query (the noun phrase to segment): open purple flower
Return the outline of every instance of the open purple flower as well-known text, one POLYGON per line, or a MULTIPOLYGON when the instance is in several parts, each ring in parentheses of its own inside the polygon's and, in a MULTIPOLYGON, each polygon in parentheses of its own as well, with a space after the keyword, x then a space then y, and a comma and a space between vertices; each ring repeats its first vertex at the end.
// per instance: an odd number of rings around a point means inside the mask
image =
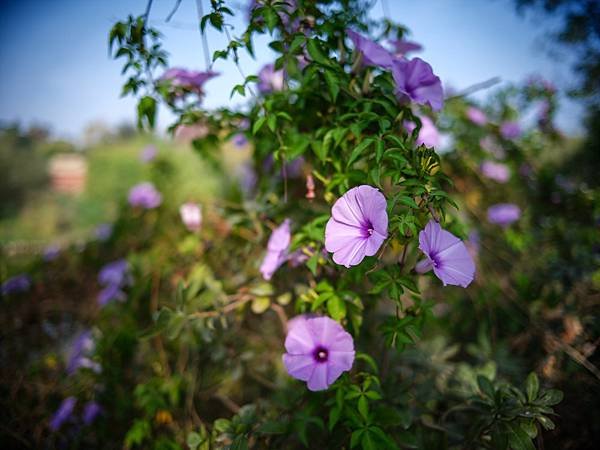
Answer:
POLYGON ((293 377, 306 382, 309 390, 316 391, 327 389, 342 373, 351 369, 354 361, 355 354, 353 338, 340 324, 328 317, 309 317, 305 316, 301 319, 295 320, 289 329, 285 342, 286 352, 283 356, 283 362, 288 373, 293 377))
POLYGON ((510 140, 518 138, 521 134, 521 128, 518 122, 514 121, 508 121, 502 123, 500 127, 500 132, 501 136, 505 139, 510 140))
POLYGON ((43 261, 47 262, 51 262, 55 260, 60 256, 61 250, 60 246, 57 244, 51 244, 45 248, 43 252, 42 257, 43 261))
POLYGON ((158 207, 162 201, 162 195, 156 189, 152 183, 148 182, 144 182, 133 187, 129 192, 128 200, 131 206, 136 207, 140 207, 146 209, 152 209, 158 207))
POLYGON ((437 277, 442 281, 444 286, 449 285, 458 285, 466 288, 473 280, 475 272, 475 264, 464 243, 458 238, 451 233, 441 228, 440 224, 433 220, 431 220, 419 234, 419 248, 425 254, 426 258, 418 263, 415 269, 419 273, 424 273, 432 269, 437 277))
POLYGON ((267 94, 272 92, 279 91, 283 90, 284 84, 284 74, 283 70, 275 70, 274 64, 267 64, 261 68, 258 74, 259 81, 257 85, 259 92, 263 94, 267 94))
POLYGON ((90 425, 98 416, 102 412, 102 408, 96 401, 91 401, 85 404, 82 418, 85 425, 90 425))
POLYGON ((0 289, 1 294, 4 295, 14 294, 27 292, 31 286, 31 279, 28 275, 24 274, 19 274, 7 279, 1 286, 0 289))
POLYGON ((362 185, 351 189, 335 202, 332 208, 332 216, 327 223, 325 233, 325 247, 328 252, 333 253, 333 259, 335 263, 348 267, 357 265, 367 256, 373 256, 379 249, 387 236, 388 216, 386 210, 387 205, 384 195, 378 190, 368 185, 362 185))
POLYGON ((443 90, 440 78, 435 75, 430 65, 418 57, 411 60, 400 59, 396 60, 392 66, 392 73, 395 83, 395 93, 399 100, 403 100, 408 99, 418 104, 427 104, 434 110, 441 110, 444 103, 443 90))
POLYGON ((356 51, 362 55, 362 61, 365 65, 374 66, 378 66, 384 68, 391 68, 393 64, 394 58, 392 54, 381 45, 347 28, 346 32, 353 43, 356 51))
POLYGON ((517 205, 510 203, 500 203, 502 204, 497 204, 490 207, 487 212, 487 217, 489 222, 504 227, 508 226, 519 219, 521 215, 521 210, 517 205))
MULTIPOLYGON (((426 116, 420 116, 420 118, 422 125, 417 137, 416 141, 417 145, 424 145, 427 147, 437 147, 440 145, 441 137, 439 132, 430 118, 426 116)), ((412 122, 408 121, 403 124, 405 128, 410 134, 417 126, 412 122)))
POLYGON ((473 123, 477 125, 482 126, 487 123, 487 117, 485 113, 481 110, 473 106, 469 106, 466 111, 466 115, 469 120, 473 123))
POLYGON ((77 401, 75 397, 66 397, 61 404, 58 409, 52 417, 49 426, 52 431, 56 431, 71 417, 77 401))
POLYGON ((419 44, 415 42, 406 40, 394 40, 389 42, 394 46, 394 53, 396 57, 404 56, 409 53, 422 50, 423 47, 419 44))
POLYGON ((482 175, 497 182, 501 183, 505 183, 509 180, 510 176, 510 171, 508 167, 504 164, 491 161, 484 161, 481 165, 481 171, 482 175))
POLYGON ((288 259, 288 251, 291 240, 290 223, 291 223, 290 219, 285 219, 283 223, 272 232, 267 245, 267 252, 260 267, 260 271, 265 280, 270 280, 275 271, 288 259))

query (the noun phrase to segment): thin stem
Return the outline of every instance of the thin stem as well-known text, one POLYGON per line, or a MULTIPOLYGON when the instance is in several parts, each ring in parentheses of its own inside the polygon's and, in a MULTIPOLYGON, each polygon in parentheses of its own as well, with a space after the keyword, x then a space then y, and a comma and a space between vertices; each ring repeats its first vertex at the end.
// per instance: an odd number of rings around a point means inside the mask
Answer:
POLYGON ((182 0, 176 0, 175 6, 174 7, 172 11, 170 12, 165 21, 168 22, 169 22, 175 13, 178 9, 180 5, 182 0))
POLYGON ((254 299, 246 294, 245 293, 243 297, 225 306, 221 310, 209 311, 203 311, 194 313, 189 316, 196 318, 200 318, 217 317, 235 310, 240 306, 254 299))
POLYGON ((467 96, 481 90, 487 89, 501 82, 501 77, 494 77, 487 80, 470 86, 464 89, 464 90, 457 94, 446 98, 446 102, 447 101, 467 96))
POLYGON ((148 0, 148 1, 144 15, 144 27, 148 21, 149 16, 153 0, 148 0))
POLYGON ((196 0, 196 2, 198 13, 199 27, 201 35, 205 62, 206 71, 210 70, 211 66, 211 62, 207 38, 205 33, 201 26, 201 21, 204 15, 203 11, 202 0, 196 0))

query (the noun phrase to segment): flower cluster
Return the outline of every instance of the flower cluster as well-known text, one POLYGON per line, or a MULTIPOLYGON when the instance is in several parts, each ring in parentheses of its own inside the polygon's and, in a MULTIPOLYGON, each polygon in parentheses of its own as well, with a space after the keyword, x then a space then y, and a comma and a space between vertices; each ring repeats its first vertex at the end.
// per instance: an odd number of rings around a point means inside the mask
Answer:
POLYGON ((395 54, 389 51, 379 44, 351 30, 346 30, 364 64, 391 70, 395 85, 395 94, 400 101, 408 100, 423 105, 428 105, 435 111, 441 110, 443 103, 443 89, 440 79, 433 72, 431 66, 420 58, 406 59, 403 55, 408 51, 406 46, 400 46, 401 52, 397 48, 395 54))

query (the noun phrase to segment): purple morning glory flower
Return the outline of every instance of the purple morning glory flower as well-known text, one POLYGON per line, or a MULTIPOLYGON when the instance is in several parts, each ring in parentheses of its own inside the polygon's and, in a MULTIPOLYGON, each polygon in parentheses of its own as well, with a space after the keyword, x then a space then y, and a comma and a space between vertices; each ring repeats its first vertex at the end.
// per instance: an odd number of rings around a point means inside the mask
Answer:
POLYGON ((325 233, 325 247, 328 252, 333 253, 333 261, 348 268, 358 264, 367 256, 373 256, 379 249, 387 236, 388 216, 386 210, 387 204, 384 196, 379 190, 368 185, 362 185, 351 189, 335 202, 332 208, 332 216, 327 223, 325 233))
POLYGON ((505 183, 509 180, 510 176, 510 171, 508 167, 504 164, 491 161, 484 161, 480 167, 482 175, 497 182, 501 183, 505 183))
POLYGON ((400 57, 405 55, 408 53, 422 50, 423 47, 419 44, 415 42, 406 40, 394 40, 390 42, 394 48, 394 52, 397 57, 400 57))
POLYGON ((50 421, 50 429, 53 431, 57 431, 71 416, 77 402, 76 398, 72 397, 66 397, 61 404, 58 409, 53 416, 50 421))
POLYGON ((158 151, 157 147, 154 145, 148 145, 141 151, 140 156, 140 160, 143 162, 148 163, 152 161, 156 158, 158 151))
POLYGON ((156 189, 152 183, 148 182, 144 182, 133 187, 129 192, 128 200, 131 206, 135 207, 139 207, 147 209, 152 209, 158 207, 162 201, 162 195, 156 189))
POLYGON ((362 61, 365 65, 374 66, 378 66, 384 68, 391 68, 394 61, 393 55, 381 45, 347 28, 346 32, 353 43, 356 51, 361 53, 362 57, 362 61))
POLYGON ((220 74, 212 71, 206 71, 206 72, 190 70, 179 68, 171 68, 166 71, 161 78, 170 82, 173 87, 179 88, 202 95, 204 94, 204 84, 209 80, 219 75, 220 74))
POLYGON ((480 126, 484 126, 487 122, 487 117, 485 113, 481 110, 473 106, 469 106, 466 111, 466 115, 469 120, 473 123, 480 126))
POLYGON ((98 416, 102 411, 101 406, 97 402, 91 401, 84 406, 83 416, 83 421, 85 425, 90 425, 98 416))
POLYGON ((202 213, 200 205, 192 202, 188 202, 181 205, 180 210, 180 214, 182 221, 186 227, 189 231, 196 232, 200 230, 202 222, 202 213))
MULTIPOLYGON (((417 145, 424 145, 427 147, 438 147, 440 144, 440 134, 438 130, 435 126, 433 122, 429 117, 425 116, 420 116, 420 118, 422 125, 417 137, 416 141, 417 145)), ((416 128, 416 124, 407 120, 404 124, 405 129, 410 133, 416 128)))
POLYGON ((458 285, 466 288, 473 280, 475 272, 475 264, 464 243, 458 238, 451 233, 441 228, 440 224, 433 220, 431 220, 419 234, 419 249, 426 255, 426 259, 419 262, 415 268, 418 273, 424 273, 432 269, 437 277, 442 281, 444 286, 449 285, 458 285))
POLYGON ((501 124, 500 129, 500 133, 503 138, 509 140, 518 138, 521 134, 521 128, 518 122, 514 121, 506 121, 501 124))
POLYGON ((112 235, 113 229, 113 225, 109 223, 106 223, 98 225, 95 231, 96 238, 102 242, 104 242, 108 240, 112 235))
POLYGON ((490 207, 487 212, 487 217, 489 222, 495 224, 506 227, 519 219, 521 215, 521 210, 517 205, 510 203, 500 203, 502 204, 497 204, 490 207))
POLYGON ((418 57, 411 60, 400 59, 394 61, 392 68, 392 73, 395 83, 395 93, 399 100, 403 100, 408 99, 418 104, 427 104, 435 111, 441 110, 444 102, 443 90, 440 78, 435 75, 430 65, 418 57))
POLYGON ((0 292, 4 295, 14 294, 27 292, 31 286, 31 279, 28 275, 24 274, 19 274, 5 280, 1 285, 0 292))
POLYGON ((101 285, 115 285, 122 286, 130 283, 129 272, 129 266, 127 261, 123 259, 120 259, 104 265, 101 269, 98 276, 98 280, 101 285))
POLYGON ((259 269, 265 280, 270 280, 275 271, 288 259, 288 250, 291 240, 290 223, 291 223, 290 219, 285 219, 283 223, 272 232, 267 245, 267 252, 259 269))
POLYGON ((283 70, 275 70, 274 64, 267 64, 261 68, 258 74, 259 81, 257 85, 259 92, 263 94, 267 94, 272 92, 279 91, 283 90, 284 84, 284 74, 283 70))
POLYGON ((342 373, 351 369, 354 361, 355 354, 353 338, 340 324, 328 317, 304 317, 293 322, 289 328, 285 343, 286 352, 283 356, 283 362, 288 373, 293 377, 306 382, 309 390, 313 391, 326 390, 342 373))

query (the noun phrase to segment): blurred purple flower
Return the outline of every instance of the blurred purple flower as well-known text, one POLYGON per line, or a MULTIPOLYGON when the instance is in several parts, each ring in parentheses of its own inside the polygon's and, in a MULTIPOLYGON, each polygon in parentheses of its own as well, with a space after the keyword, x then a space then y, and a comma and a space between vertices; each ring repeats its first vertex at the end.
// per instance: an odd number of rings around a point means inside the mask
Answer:
POLYGON ((91 331, 87 330, 79 334, 73 343, 69 356, 66 370, 68 375, 71 375, 80 368, 88 368, 96 372, 100 372, 101 369, 99 364, 91 360, 90 357, 95 347, 91 331))
POLYGON ((275 271, 288 259, 288 250, 291 240, 290 223, 291 223, 290 219, 285 219, 283 223, 272 232, 267 245, 267 252, 260 267, 260 272, 265 280, 270 280, 275 271))
POLYGON ((348 36, 352 41, 356 51, 362 55, 362 60, 363 64, 371 66, 377 66, 388 69, 392 67, 394 59, 393 55, 381 45, 347 28, 346 32, 348 36))
POLYGON ((152 183, 148 182, 144 182, 132 187, 129 192, 128 200, 131 206, 135 207, 139 207, 147 209, 152 209, 158 207, 162 201, 162 195, 156 189, 152 183))
POLYGON ((255 171, 252 166, 249 162, 246 162, 240 166, 238 173, 240 186, 244 194, 249 195, 253 191, 256 186, 258 178, 255 171))
MULTIPOLYGON (((429 117, 425 116, 420 116, 420 118, 422 125, 417 137, 416 141, 417 145, 424 145, 427 147, 438 147, 440 144, 440 134, 438 130, 435 126, 433 122, 429 117)), ((416 124, 407 120, 404 124, 405 129, 410 133, 416 128, 416 124)))
POLYGON ((103 242, 107 241, 112 235, 113 229, 113 225, 109 223, 105 223, 97 226, 95 232, 97 239, 103 242))
POLYGON ((502 204, 497 204, 490 207, 487 212, 487 217, 489 222, 495 224, 506 227, 519 219, 521 215, 521 210, 517 205, 510 203, 500 203, 502 204))
POLYGON ((90 425, 98 416, 102 412, 102 408, 98 403, 94 401, 89 401, 84 407, 83 416, 83 421, 85 425, 90 425))
POLYGON ((169 81, 173 87, 178 88, 201 95, 204 95, 204 84, 209 80, 219 75, 220 74, 212 71, 196 71, 179 68, 171 68, 166 71, 161 78, 163 80, 169 81))
POLYGON ((45 262, 49 262, 53 261, 59 257, 61 250, 60 246, 56 244, 51 244, 44 249, 43 253, 42 258, 45 262))
POLYGON ((514 121, 506 121, 501 124, 500 129, 500 133, 503 138, 507 140, 517 139, 521 134, 521 128, 518 122, 514 121))
POLYGON ((431 66, 420 58, 415 58, 411 60, 395 60, 392 69, 392 73, 395 83, 395 93, 399 100, 403 101, 408 98, 410 100, 418 104, 428 104, 432 109, 437 111, 441 110, 444 102, 444 96, 441 81, 433 72, 431 66))
POLYGON ((508 167, 504 164, 491 161, 484 161, 480 167, 482 175, 497 182, 501 183, 505 183, 509 180, 510 176, 510 171, 508 167))
POLYGON ((98 277, 98 281, 102 286, 113 285, 123 286, 130 283, 129 268, 128 262, 123 259, 119 259, 103 266, 100 271, 98 277))
POLYGON ((49 426, 52 431, 56 431, 71 417, 77 401, 75 397, 66 397, 61 404, 51 419, 49 426))
POLYGON ((7 295, 27 292, 31 286, 31 278, 26 274, 19 274, 5 280, 1 286, 0 291, 3 295, 7 295))
POLYGON ((425 273, 432 269, 437 277, 442 281, 444 286, 449 285, 458 285, 466 288, 473 280, 475 272, 475 266, 472 258, 463 242, 451 233, 441 228, 440 224, 433 220, 431 220, 419 234, 419 249, 426 255, 426 259, 418 262, 415 268, 418 273, 425 273))
POLYGON ((275 70, 274 64, 267 64, 262 67, 258 74, 259 81, 257 85, 259 92, 263 94, 267 94, 275 91, 279 91, 283 90, 284 84, 284 74, 283 70, 275 70))
POLYGON ((99 293, 97 298, 98 304, 102 307, 113 301, 118 301, 123 302, 127 299, 125 294, 119 285, 113 285, 111 284, 102 289, 99 293))
POLYGON ((186 227, 189 231, 196 232, 200 230, 202 222, 202 213, 200 205, 192 202, 188 202, 180 205, 180 216, 182 221, 186 227))
POLYGON ((388 217, 386 210, 387 205, 385 197, 379 190, 368 185, 362 185, 351 189, 336 201, 332 208, 332 215, 327 223, 325 233, 325 247, 328 252, 333 253, 333 261, 348 268, 358 264, 367 256, 373 256, 379 249, 387 237, 388 217))
POLYGON ((245 134, 240 132, 241 133, 236 133, 233 137, 232 141, 235 147, 239 148, 243 148, 248 144, 248 140, 245 134))
POLYGON ((505 151, 501 145, 491 136, 488 135, 481 139, 480 139, 479 143, 480 147, 495 157, 502 160, 505 156, 505 151))
POLYGON ((481 110, 473 106, 469 106, 466 111, 466 115, 469 120, 473 123, 480 126, 484 126, 487 122, 487 117, 485 113, 481 110))
POLYGON ((423 48, 421 45, 415 42, 406 40, 394 40, 390 42, 394 48, 394 53, 396 57, 400 57, 405 55, 411 52, 421 51, 423 48))
POLYGON ((152 161, 156 158, 158 151, 158 150, 156 146, 151 144, 147 146, 143 149, 142 150, 140 154, 140 160, 145 163, 148 163, 152 161))
POLYGON ((300 316, 303 318, 291 321, 285 343, 286 352, 282 358, 287 371, 294 378, 307 382, 308 389, 312 391, 318 391, 326 389, 337 380, 342 373, 351 369, 354 361, 355 353, 353 338, 340 324, 328 317, 312 317, 300 316))

